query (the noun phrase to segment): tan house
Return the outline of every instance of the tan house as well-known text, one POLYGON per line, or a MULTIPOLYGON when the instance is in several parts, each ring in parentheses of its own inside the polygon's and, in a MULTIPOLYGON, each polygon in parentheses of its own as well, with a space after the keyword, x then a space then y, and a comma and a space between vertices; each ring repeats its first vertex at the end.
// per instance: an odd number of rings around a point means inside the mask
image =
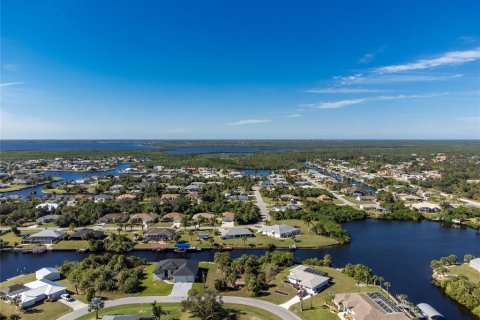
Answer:
POLYGON ((399 308, 390 300, 383 295, 375 292, 373 293, 348 293, 336 294, 333 301, 335 305, 339 310, 342 317, 340 318, 348 318, 354 320, 410 320, 407 316, 401 312, 399 308))
POLYGON ((182 213, 176 212, 166 213, 162 218, 161 221, 167 222, 171 222, 172 221, 176 223, 179 223, 186 215, 182 213))

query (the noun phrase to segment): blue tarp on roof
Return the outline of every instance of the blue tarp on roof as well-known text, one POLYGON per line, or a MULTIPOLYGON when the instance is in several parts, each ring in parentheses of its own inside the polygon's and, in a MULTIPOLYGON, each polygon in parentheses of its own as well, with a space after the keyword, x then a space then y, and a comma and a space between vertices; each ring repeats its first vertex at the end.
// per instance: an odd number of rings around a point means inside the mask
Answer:
POLYGON ((183 243, 176 243, 175 246, 177 248, 189 248, 190 246, 191 245, 187 242, 183 243))

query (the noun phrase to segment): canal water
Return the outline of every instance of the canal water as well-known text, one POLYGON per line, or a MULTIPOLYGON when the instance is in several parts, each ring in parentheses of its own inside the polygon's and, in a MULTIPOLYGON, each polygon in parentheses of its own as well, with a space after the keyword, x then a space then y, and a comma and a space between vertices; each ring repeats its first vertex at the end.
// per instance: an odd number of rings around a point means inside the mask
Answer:
MULTIPOLYGON (((439 223, 428 221, 418 223, 412 222, 399 222, 375 220, 368 219, 343 225, 352 234, 352 243, 347 245, 315 250, 295 250, 295 258, 299 261, 313 257, 323 257, 327 252, 333 256, 333 262, 336 267, 341 267, 348 263, 361 263, 370 266, 376 275, 380 275, 392 284, 391 291, 395 293, 405 293, 416 304, 423 302, 429 303, 450 320, 465 319, 476 319, 463 308, 442 294, 441 290, 430 283, 431 270, 429 261, 451 254, 456 254, 460 261, 466 253, 480 257, 480 235, 472 229, 461 229, 443 228, 439 223)), ((74 252, 52 252, 36 255, 4 252, 0 254, 0 281, 22 273, 28 273, 33 272, 40 268, 58 265, 62 264, 64 260, 79 260, 87 255, 74 252)), ((156 253, 149 251, 136 251, 128 254, 139 256, 151 261, 180 256, 174 252, 156 253)), ((184 254, 186 258, 202 261, 213 261, 215 250, 184 254)), ((235 250, 230 253, 234 258, 246 253, 249 254, 262 255, 266 250, 235 250)))
MULTIPOLYGON (((122 164, 115 166, 112 170, 89 172, 60 171, 47 171, 43 174, 46 176, 59 177, 63 179, 58 181, 50 183, 53 186, 77 180, 87 179, 95 176, 100 177, 109 175, 118 176, 119 171, 129 167, 129 164, 122 164)), ((11 195, 17 195, 23 197, 31 196, 38 197, 43 195, 43 190, 46 184, 37 186, 23 189, 22 190, 6 192, 0 192, 0 196, 11 195)))

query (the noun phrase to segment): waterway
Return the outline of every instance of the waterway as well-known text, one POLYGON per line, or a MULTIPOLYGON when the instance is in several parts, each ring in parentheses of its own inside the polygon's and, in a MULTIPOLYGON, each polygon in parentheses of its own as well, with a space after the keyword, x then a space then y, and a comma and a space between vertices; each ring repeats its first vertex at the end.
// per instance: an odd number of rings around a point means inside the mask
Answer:
MULTIPOLYGON (((113 169, 104 171, 81 172, 71 171, 47 171, 43 174, 46 176, 58 177, 62 178, 62 180, 51 182, 49 185, 56 186, 60 184, 69 182, 77 180, 87 179, 96 176, 98 177, 110 175, 114 176, 118 176, 119 171, 129 167, 129 164, 121 164, 114 167, 113 169)), ((43 191, 45 188, 46 184, 37 186, 31 187, 16 191, 4 192, 0 192, 0 196, 13 195, 17 195, 21 197, 33 196, 34 197, 39 197, 43 195, 43 191)))
MULTIPOLYGON (((466 310, 442 294, 441 290, 430 283, 431 270, 430 261, 453 253, 461 260, 465 254, 469 253, 480 257, 480 235, 471 229, 461 229, 443 228, 439 223, 428 221, 416 222, 400 222, 376 220, 364 220, 343 225, 352 234, 352 242, 347 245, 315 250, 295 250, 295 258, 299 261, 312 257, 323 257, 327 252, 333 256, 333 262, 336 267, 341 267, 348 263, 361 263, 370 266, 376 275, 380 275, 392 284, 391 292, 407 294, 414 303, 426 302, 432 305, 448 319, 454 320, 463 319, 475 319, 466 310)), ((0 254, 0 280, 4 280, 20 273, 28 273, 33 272, 42 267, 56 266, 62 264, 64 260, 79 260, 87 255, 74 252, 52 252, 36 255, 4 252, 0 254)), ((136 251, 127 254, 143 257, 150 261, 157 261, 165 258, 178 257, 177 253, 156 253, 149 251, 136 251)), ((185 257, 200 261, 213 261, 214 251, 204 251, 195 253, 186 253, 185 257)), ((263 254, 266 250, 235 250, 231 252, 232 257, 237 257, 245 253, 259 255, 263 254)))

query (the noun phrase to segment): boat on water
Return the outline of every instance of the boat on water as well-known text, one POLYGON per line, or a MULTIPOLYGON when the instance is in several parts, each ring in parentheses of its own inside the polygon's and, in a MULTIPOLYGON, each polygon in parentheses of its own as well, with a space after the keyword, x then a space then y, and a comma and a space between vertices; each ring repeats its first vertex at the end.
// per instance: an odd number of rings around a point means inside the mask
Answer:
POLYGON ((47 251, 47 248, 44 246, 40 247, 39 247, 28 249, 26 249, 22 250, 22 253, 27 253, 38 254, 43 253, 47 251))

